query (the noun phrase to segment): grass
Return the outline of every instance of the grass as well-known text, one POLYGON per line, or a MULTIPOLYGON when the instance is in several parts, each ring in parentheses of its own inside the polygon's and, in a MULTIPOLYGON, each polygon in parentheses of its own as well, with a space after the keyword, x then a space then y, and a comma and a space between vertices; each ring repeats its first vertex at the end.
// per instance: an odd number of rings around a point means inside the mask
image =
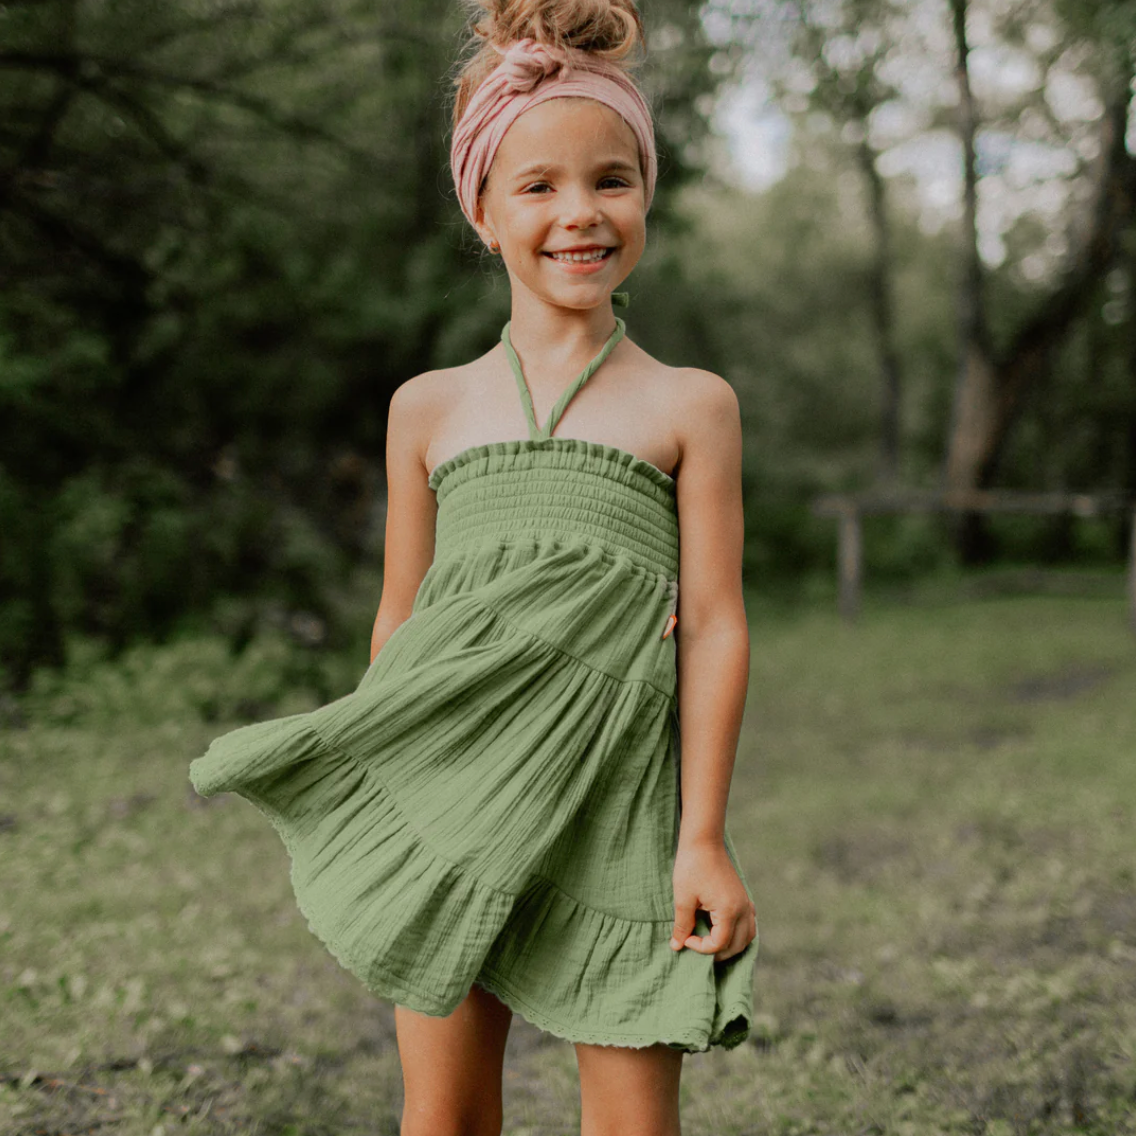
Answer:
MULTIPOLYGON (((1136 760, 1136 643, 1116 598, 994 596, 978 601, 868 605, 858 626, 842 626, 828 609, 754 612, 752 682, 730 804, 730 827, 758 900, 761 941, 753 1037, 738 1050, 688 1056, 681 1099, 686 1136, 1136 1134, 1136 760)), ((28 697, 0 705, 0 1128, 6 1134, 396 1134, 402 1100, 392 1007, 369 997, 307 931, 290 895, 285 854, 264 818, 236 798, 196 799, 185 768, 216 734, 249 718, 300 710, 352 685, 360 670, 352 660, 311 660, 269 637, 234 661, 211 639, 138 650, 113 665, 81 651, 67 674, 42 677, 28 697)), ((506 1060, 506 1133, 559 1136, 579 1130, 574 1050, 515 1018, 506 1060)))

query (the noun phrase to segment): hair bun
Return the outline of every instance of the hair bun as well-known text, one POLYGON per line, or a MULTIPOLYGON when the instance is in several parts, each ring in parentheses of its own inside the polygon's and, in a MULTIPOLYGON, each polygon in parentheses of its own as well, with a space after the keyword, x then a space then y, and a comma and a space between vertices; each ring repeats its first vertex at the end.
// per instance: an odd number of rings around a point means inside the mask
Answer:
POLYGON ((477 86, 500 64, 502 56, 513 43, 528 39, 553 51, 571 49, 589 52, 628 71, 639 64, 646 52, 646 34, 634 0, 463 0, 471 11, 471 20, 480 13, 480 18, 470 28, 473 53, 454 80, 457 89, 452 119, 456 127, 477 86))

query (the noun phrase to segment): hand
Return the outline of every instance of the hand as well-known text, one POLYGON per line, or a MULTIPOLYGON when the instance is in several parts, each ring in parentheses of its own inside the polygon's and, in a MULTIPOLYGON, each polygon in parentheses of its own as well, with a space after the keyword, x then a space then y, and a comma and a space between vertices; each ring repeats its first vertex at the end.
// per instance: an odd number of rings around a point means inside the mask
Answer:
POLYGON ((743 951, 757 934, 755 909, 723 843, 716 841, 685 846, 680 842, 675 861, 673 875, 675 918, 671 942, 672 949, 680 950, 685 946, 704 954, 714 954, 716 961, 721 961, 743 951), (710 914, 711 934, 704 936, 694 936, 695 914, 699 908, 710 914))

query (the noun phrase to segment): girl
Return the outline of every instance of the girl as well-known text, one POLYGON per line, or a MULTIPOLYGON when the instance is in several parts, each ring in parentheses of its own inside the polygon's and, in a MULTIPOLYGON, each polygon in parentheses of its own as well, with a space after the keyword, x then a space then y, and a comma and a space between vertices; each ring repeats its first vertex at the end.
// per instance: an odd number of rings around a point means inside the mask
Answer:
POLYGON ((387 441, 388 513, 385 572, 369 668, 355 692, 314 712, 245 727, 216 740, 190 770, 198 792, 237 791, 269 815, 289 849, 296 898, 314 933, 372 992, 393 1002, 405 1090, 402 1136, 498 1136, 502 1127, 502 1058, 513 1012, 576 1045, 584 1136, 674 1136, 679 1133, 679 1083, 683 1053, 738 1045, 750 1030, 756 913, 724 820, 748 677, 749 637, 742 599, 741 428, 736 396, 716 374, 661 364, 632 342, 611 307, 628 299, 614 290, 641 258, 657 167, 650 111, 621 61, 644 37, 633 0, 479 0, 488 17, 473 29, 482 43, 459 77, 451 160, 461 208, 481 239, 502 258, 512 289, 512 310, 498 346, 467 365, 418 375, 391 398, 387 441))

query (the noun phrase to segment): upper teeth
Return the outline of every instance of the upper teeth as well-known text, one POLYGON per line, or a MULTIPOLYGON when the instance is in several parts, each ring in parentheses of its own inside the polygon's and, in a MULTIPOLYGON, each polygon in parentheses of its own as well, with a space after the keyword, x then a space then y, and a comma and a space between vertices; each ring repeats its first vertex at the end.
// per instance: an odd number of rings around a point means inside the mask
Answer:
POLYGON ((561 260, 580 261, 589 261, 601 259, 605 255, 608 250, 604 248, 583 252, 553 253, 550 254, 553 258, 561 260))

